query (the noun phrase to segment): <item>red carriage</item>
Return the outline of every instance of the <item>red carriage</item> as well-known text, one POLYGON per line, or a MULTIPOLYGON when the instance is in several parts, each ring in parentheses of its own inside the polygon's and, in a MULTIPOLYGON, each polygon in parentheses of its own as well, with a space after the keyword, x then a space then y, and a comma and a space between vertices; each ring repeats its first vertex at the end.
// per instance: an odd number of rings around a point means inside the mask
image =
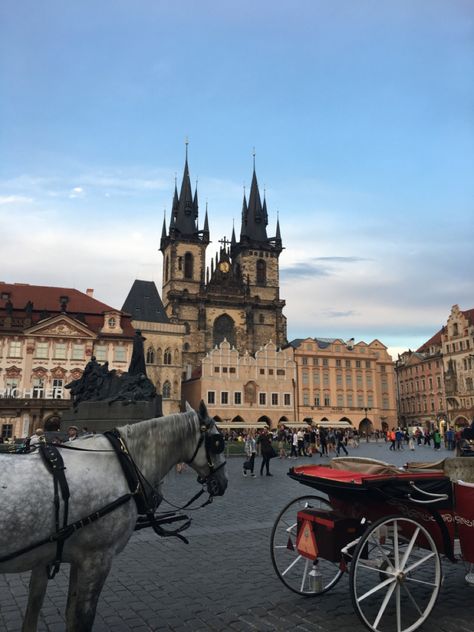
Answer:
MULTIPOLYGON (((413 463, 402 469, 371 459, 343 458, 333 460, 329 466, 303 466, 290 469, 290 477, 327 495, 307 495, 295 499, 281 511, 272 530, 271 543, 272 562, 279 578, 291 590, 304 596, 319 596, 330 590, 345 573, 349 574, 350 593, 354 608, 362 622, 373 632, 413 632, 426 620, 435 605, 442 582, 441 555, 453 562, 462 561, 474 565, 474 459, 455 458, 431 464, 413 463)), ((466 579, 474 581, 474 576, 469 573, 466 579)))

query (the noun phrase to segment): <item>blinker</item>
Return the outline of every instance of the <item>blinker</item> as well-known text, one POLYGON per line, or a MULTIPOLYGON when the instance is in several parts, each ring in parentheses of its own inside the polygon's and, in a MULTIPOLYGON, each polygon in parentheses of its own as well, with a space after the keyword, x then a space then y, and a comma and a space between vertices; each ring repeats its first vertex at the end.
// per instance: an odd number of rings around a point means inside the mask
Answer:
POLYGON ((224 438, 222 434, 218 433, 219 434, 206 435, 206 446, 209 452, 213 454, 219 454, 223 452, 225 447, 225 442, 224 438))

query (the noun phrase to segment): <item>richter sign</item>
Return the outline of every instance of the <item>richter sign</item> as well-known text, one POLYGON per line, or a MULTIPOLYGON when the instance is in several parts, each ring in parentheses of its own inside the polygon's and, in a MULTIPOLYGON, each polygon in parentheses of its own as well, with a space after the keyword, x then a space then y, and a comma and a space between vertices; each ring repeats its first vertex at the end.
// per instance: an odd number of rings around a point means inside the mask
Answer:
MULTIPOLYGON (((15 388, 0 389, 0 399, 64 399, 65 397, 64 389, 61 387, 54 387, 50 389, 38 388, 39 387, 28 389, 21 389, 17 387, 13 387, 15 388)), ((70 398, 68 392, 67 398, 70 398)))

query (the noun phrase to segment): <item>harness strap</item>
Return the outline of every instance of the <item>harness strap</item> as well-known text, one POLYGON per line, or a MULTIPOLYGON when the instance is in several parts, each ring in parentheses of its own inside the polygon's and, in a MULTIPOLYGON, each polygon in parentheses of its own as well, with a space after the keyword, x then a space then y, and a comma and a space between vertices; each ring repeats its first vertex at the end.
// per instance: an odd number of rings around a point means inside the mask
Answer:
MULTIPOLYGON (((60 505, 59 488, 64 505, 62 526, 63 530, 67 525, 70 493, 65 474, 65 467, 63 459, 56 446, 51 444, 39 443, 39 449, 42 457, 47 467, 53 476, 54 490, 55 524, 56 530, 56 534, 60 532, 60 505)), ((56 558, 54 562, 47 567, 47 571, 48 579, 52 579, 56 575, 59 570, 62 558, 62 554, 64 545, 64 539, 59 538, 57 541, 56 558)))
POLYGON ((63 542, 79 529, 92 523, 111 512, 121 505, 126 503, 132 498, 132 494, 128 493, 120 497, 97 511, 58 530, 57 532, 42 540, 22 548, 11 553, 0 557, 0 563, 6 562, 45 544, 57 542, 59 539, 63 542))

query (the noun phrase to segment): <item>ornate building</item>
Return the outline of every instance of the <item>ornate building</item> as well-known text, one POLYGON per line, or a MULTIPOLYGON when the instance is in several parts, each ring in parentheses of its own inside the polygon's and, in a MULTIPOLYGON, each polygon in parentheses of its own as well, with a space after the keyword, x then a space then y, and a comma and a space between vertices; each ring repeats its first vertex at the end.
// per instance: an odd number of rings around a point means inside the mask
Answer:
POLYGON ((194 407, 198 407, 200 399, 204 399, 210 414, 217 421, 235 423, 237 427, 250 423, 263 422, 274 428, 281 422, 285 423, 294 421, 297 417, 295 390, 296 367, 293 357, 293 350, 290 346, 280 351, 272 342, 266 344, 252 356, 247 351, 242 355, 225 340, 219 346, 211 350, 202 361, 200 368, 196 369, 192 378, 183 383, 183 397, 194 407))
POLYGON ((18 284, 0 283, 0 429, 3 437, 17 436, 25 437, 36 427, 43 426, 47 429, 56 430, 60 427, 61 412, 70 407, 69 392, 63 388, 67 383, 80 377, 87 362, 94 354, 100 363, 108 362, 111 369, 123 372, 128 370, 134 333, 130 318, 121 312, 93 298, 93 289, 83 293, 75 289, 18 284))
POLYGON ((181 399, 182 358, 183 338, 185 330, 183 325, 171 322, 166 314, 156 286, 154 282, 139 280, 135 280, 124 304, 121 310, 131 315, 133 328, 141 331, 146 340, 144 344, 147 375, 162 396, 162 406, 164 415, 180 411, 181 399))
POLYGON ((244 192, 240 235, 238 241, 233 228, 230 242, 223 238, 219 252, 210 267, 206 267, 206 251, 210 241, 209 223, 207 209, 202 230, 198 226, 198 195, 191 191, 187 153, 180 193, 175 189, 169 228, 164 220, 160 249, 163 254, 163 283, 162 294, 165 310, 171 322, 184 324, 183 364, 189 376, 191 367, 197 367, 208 352, 225 339, 242 354, 246 351, 252 354, 271 340, 280 348, 286 341, 286 319, 282 311, 285 303, 279 296, 279 256, 283 248, 278 220, 274 237, 267 237, 268 214, 265 196, 262 203, 254 167, 248 203, 244 192))
POLYGON ((397 417, 394 370, 391 356, 387 353, 387 349, 380 341, 375 340, 368 344, 362 341, 354 345, 353 340, 346 342, 340 339, 316 338, 295 339, 289 344, 294 348, 297 367, 297 407, 300 420, 311 419, 315 422, 324 421, 347 421, 363 432, 391 428, 397 425, 397 417))

